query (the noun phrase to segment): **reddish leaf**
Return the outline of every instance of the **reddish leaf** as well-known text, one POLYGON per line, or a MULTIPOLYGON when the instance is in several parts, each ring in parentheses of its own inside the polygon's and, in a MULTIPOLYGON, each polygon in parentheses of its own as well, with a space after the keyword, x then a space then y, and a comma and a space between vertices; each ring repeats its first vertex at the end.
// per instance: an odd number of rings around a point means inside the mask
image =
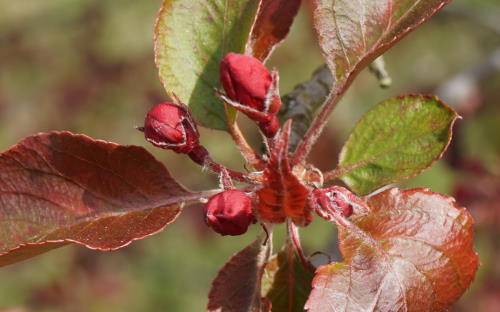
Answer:
POLYGON ((0 221, 2 225, 0 232, 0 266, 14 263, 72 242, 82 244, 92 249, 111 250, 125 246, 132 241, 159 232, 167 225, 176 219, 181 210, 179 204, 196 194, 189 193, 173 180, 163 165, 157 161, 144 148, 133 146, 123 146, 65 132, 54 132, 30 136, 0 155, 0 221))
POLYGON ((265 268, 262 284, 262 289, 263 296, 267 298, 272 304, 272 311, 277 311, 281 312, 304 311, 304 305, 311 290, 311 282, 314 275, 311 270, 306 269, 299 260, 295 250, 291 248, 288 244, 284 249, 270 259, 265 268))
POLYGON ((209 301, 207 307, 208 311, 227 312, 260 312, 261 299, 260 292, 260 281, 266 264, 271 252, 270 243, 263 244, 265 238, 260 238, 239 252, 230 259, 220 271, 212 283, 212 287, 209 293, 209 301))
POLYGON ((276 141, 276 145, 272 153, 267 167, 264 172, 264 187, 258 191, 259 202, 257 207, 258 213, 261 219, 272 223, 281 223, 285 221, 286 217, 290 217, 294 223, 300 226, 304 226, 310 223, 312 219, 311 211, 306 204, 309 191, 299 180, 291 170, 288 158, 288 145, 291 127, 290 121, 283 126, 280 136, 276 141))
POLYGON ((340 247, 345 258, 344 262, 326 265, 319 268, 313 282, 313 290, 305 306, 310 311, 441 311, 447 308, 462 295, 472 281, 478 266, 478 258, 473 249, 473 219, 465 209, 457 206, 453 198, 432 192, 426 189, 416 189, 404 191, 394 188, 365 199, 372 211, 370 215, 352 216, 348 220, 335 213, 331 214, 339 228, 340 247))
POLYGON ((289 31, 295 17, 300 7, 301 0, 261 0, 254 25, 253 25, 249 40, 246 45, 246 54, 251 55, 264 62, 278 43, 283 41, 289 31))
POLYGON ((313 8, 314 22, 322 52, 335 78, 337 84, 349 83, 357 72, 370 63, 378 56, 382 54, 395 43, 428 19, 451 0, 383 0, 371 1, 349 0, 312 0, 313 8))

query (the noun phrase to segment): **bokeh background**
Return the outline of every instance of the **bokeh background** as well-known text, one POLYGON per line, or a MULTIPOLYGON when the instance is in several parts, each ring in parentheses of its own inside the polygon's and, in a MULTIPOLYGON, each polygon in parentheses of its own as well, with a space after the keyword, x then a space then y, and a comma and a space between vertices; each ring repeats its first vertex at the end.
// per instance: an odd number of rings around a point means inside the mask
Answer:
MULTIPOLYGON (((165 163, 175 177, 191 189, 198 190, 217 187, 215 176, 200 172, 199 168, 184 157, 149 146, 133 127, 141 124, 147 110, 166 98, 153 63, 152 28, 161 0, 26 0, 18 1, 0 0, 0 150, 5 150, 27 135, 43 131, 66 130, 120 143, 144 146, 165 163)), ((330 169, 335 166, 338 152, 355 121, 371 106, 391 96, 413 92, 438 94, 458 110, 464 118, 456 124, 453 143, 443 159, 423 174, 402 183, 404 187, 429 187, 436 191, 455 196, 475 217, 476 245, 482 264, 475 283, 452 311, 500 312, 500 0, 455 0, 445 9, 387 53, 385 59, 394 84, 388 89, 379 88, 375 79, 368 71, 363 72, 335 111, 330 124, 311 158, 319 168, 330 169)), ((178 221, 161 233, 114 252, 97 252, 78 246, 65 247, 15 265, 0 268, 0 311, 203 311, 211 280, 226 260, 254 238, 259 229, 255 226, 249 233, 239 237, 220 237, 205 227, 200 206, 187 208, 178 221)), ((308 6, 304 4, 289 37, 275 52, 269 63, 280 70, 282 95, 292 90, 295 85, 308 79, 314 70, 323 63, 311 27, 308 6)), ((242 159, 225 133, 202 128, 202 140, 217 161, 236 169, 242 169, 242 159)), ((312 225, 303 231, 305 249, 309 252, 318 250, 334 252, 336 240, 335 228, 317 219, 312 225)), ((259 146, 256 128, 242 117, 243 129, 255 146, 259 146)), ((276 244, 283 240, 283 235, 277 235, 276 244)))

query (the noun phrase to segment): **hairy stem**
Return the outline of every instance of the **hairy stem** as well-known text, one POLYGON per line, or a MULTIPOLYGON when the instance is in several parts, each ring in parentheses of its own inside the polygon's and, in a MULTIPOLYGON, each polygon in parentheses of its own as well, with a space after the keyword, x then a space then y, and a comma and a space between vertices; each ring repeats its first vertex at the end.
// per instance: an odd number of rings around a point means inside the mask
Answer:
MULTIPOLYGON (((172 199, 168 199, 165 203, 161 203, 164 205, 170 204, 170 202, 175 203, 181 201, 188 203, 200 202, 201 199, 206 199, 211 197, 221 192, 221 189, 211 189, 213 190, 209 190, 192 193, 182 196, 179 201, 179 197, 176 197, 173 201, 172 199)), ((238 188, 238 190, 245 192, 251 192, 255 190, 255 186, 246 186, 248 187, 238 188)))
MULTIPOLYGON (((289 219, 287 219, 287 235, 288 243, 296 250, 303 267, 312 272, 314 272, 314 268, 307 259, 307 257, 305 256, 300 243, 300 239, 298 229, 294 223, 289 219)), ((289 261, 289 263, 294 263, 290 261, 289 261)))
POLYGON ((229 169, 222 165, 214 161, 209 157, 207 157, 206 159, 205 157, 204 167, 214 172, 219 174, 225 170, 226 170, 230 177, 235 180, 251 184, 260 184, 260 176, 256 176, 244 174, 240 172, 229 169))
POLYGON ((343 175, 353 169, 348 167, 346 168, 337 168, 327 172, 323 173, 324 183, 330 182, 335 180, 339 178, 343 175))
POLYGON ((261 177, 257 175, 250 175, 229 169, 222 165, 214 161, 210 156, 208 152, 204 147, 200 145, 191 151, 188 155, 194 162, 201 165, 205 168, 210 170, 218 174, 227 174, 233 179, 242 182, 252 184, 260 184, 261 181, 261 177))
POLYGON ((328 120, 328 117, 332 111, 339 101, 343 92, 346 88, 348 84, 346 81, 340 88, 333 88, 321 110, 316 116, 313 121, 311 127, 307 131, 303 139, 300 143, 295 152, 291 161, 291 165, 292 167, 300 163, 304 162, 306 158, 310 152, 314 144, 317 140, 321 134, 328 120))
POLYGON ((240 129, 236 121, 232 122, 229 120, 228 104, 225 104, 226 118, 228 126, 228 132, 231 136, 233 140, 236 144, 246 162, 253 168, 260 171, 264 168, 265 164, 261 158, 253 149, 248 143, 240 129))

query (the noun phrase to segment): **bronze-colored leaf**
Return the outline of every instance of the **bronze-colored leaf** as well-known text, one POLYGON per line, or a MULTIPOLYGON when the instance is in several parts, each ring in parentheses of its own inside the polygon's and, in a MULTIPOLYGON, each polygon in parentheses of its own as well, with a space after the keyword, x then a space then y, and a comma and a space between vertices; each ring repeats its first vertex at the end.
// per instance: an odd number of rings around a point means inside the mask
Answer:
POLYGON ((136 146, 124 146, 66 132, 52 132, 39 134, 28 137, 0 155, 0 221, 2 225, 0 231, 0 266, 14 263, 72 242, 84 245, 92 249, 111 250, 123 247, 133 241, 161 231, 165 226, 174 221, 181 211, 180 203, 197 194, 190 193, 172 179, 165 167, 144 149, 136 146))
POLYGON ((356 73, 371 63, 379 56, 410 32, 427 20, 451 0, 379 0, 375 1, 353 0, 312 0, 313 7, 314 23, 321 49, 328 65, 332 71, 336 82, 342 85, 347 81, 352 81, 356 73))
MULTIPOLYGON (((260 287, 263 271, 271 252, 270 240, 261 237, 232 257, 219 272, 213 281, 211 289, 209 293, 208 311, 213 312, 261 312, 261 304, 260 287), (266 244, 263 243, 267 240, 266 244)), ((265 303, 264 308, 269 304, 265 303)))
POLYGON ((272 311, 295 312, 299 312, 304 311, 304 306, 311 290, 311 283, 314 275, 312 271, 305 267, 300 261, 294 249, 290 248, 287 244, 284 249, 270 259, 266 266, 262 283, 262 289, 263 297, 266 297, 272 304, 272 311))
POLYGON ((453 198, 423 189, 401 190, 393 188, 365 199, 372 212, 368 215, 352 216, 348 219, 331 213, 339 228, 340 247, 344 257, 344 262, 332 263, 319 268, 313 281, 313 289, 306 305, 308 311, 316 312, 333 311, 443 311, 459 298, 471 284, 478 266, 478 256, 473 250, 473 241, 472 218, 465 208, 457 206, 453 198))
POLYGON ((264 62, 278 43, 284 40, 289 31, 294 19, 297 14, 300 7, 301 0, 261 0, 256 19, 251 31, 249 39, 246 45, 246 54, 251 55, 264 62))

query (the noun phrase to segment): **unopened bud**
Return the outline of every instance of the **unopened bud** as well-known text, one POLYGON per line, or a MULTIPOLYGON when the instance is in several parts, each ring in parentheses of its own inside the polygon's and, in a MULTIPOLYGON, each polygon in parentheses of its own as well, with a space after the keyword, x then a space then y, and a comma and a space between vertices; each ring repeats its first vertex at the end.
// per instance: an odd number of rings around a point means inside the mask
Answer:
POLYGON ((227 96, 226 102, 230 105, 243 112, 251 119, 258 122, 259 126, 266 136, 273 137, 279 129, 279 122, 276 115, 281 106, 281 101, 278 90, 278 76, 276 72, 270 73, 268 69, 257 59, 247 55, 232 53, 228 53, 222 60, 220 66, 220 79, 227 96))
MULTIPOLYGON (((350 217, 353 213, 354 209, 353 205, 358 205, 358 201, 354 201, 351 195, 355 196, 343 187, 333 186, 328 188, 315 190, 313 194, 314 198, 314 205, 318 207, 324 207, 326 206, 332 208, 341 215, 346 218, 350 217)), ((316 209, 320 215, 320 216, 325 217, 326 214, 322 213, 316 209)))
POLYGON ((248 195, 241 191, 237 190, 226 190, 211 197, 205 206, 206 223, 216 232, 222 235, 240 235, 246 232, 250 224, 257 222, 253 213, 251 200, 248 195))
POLYGON ((143 129, 146 140, 158 147, 165 149, 170 149, 178 153, 189 153, 199 146, 199 134, 195 124, 186 106, 173 103, 174 102, 165 102, 157 105, 148 112, 145 120, 143 129))

